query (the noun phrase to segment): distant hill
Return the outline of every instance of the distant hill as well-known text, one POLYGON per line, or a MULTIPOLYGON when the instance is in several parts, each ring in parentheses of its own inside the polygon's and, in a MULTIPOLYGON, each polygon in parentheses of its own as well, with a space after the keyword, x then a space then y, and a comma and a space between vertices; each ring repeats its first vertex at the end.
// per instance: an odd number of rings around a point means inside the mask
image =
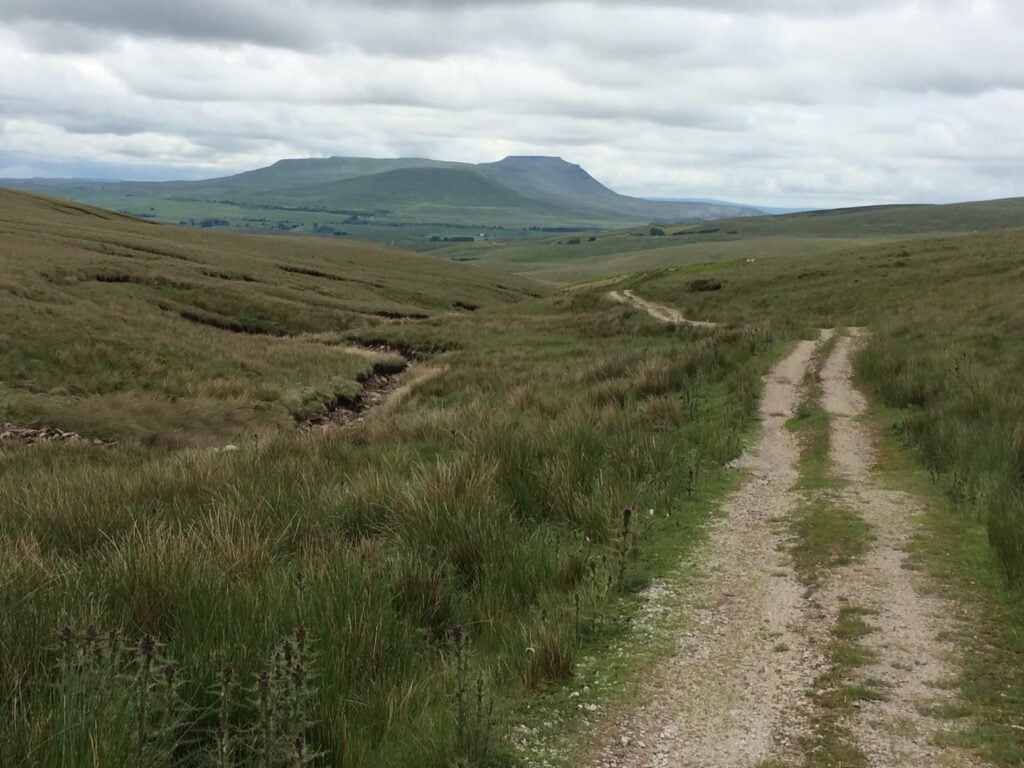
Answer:
POLYGON ((1024 197, 941 205, 885 205, 717 220, 712 222, 664 227, 660 236, 644 226, 578 237, 555 234, 540 238, 510 242, 499 248, 490 243, 440 243, 432 252, 455 260, 474 260, 483 265, 557 283, 583 282, 641 270, 695 268, 721 261, 765 260, 780 256, 822 256, 878 243, 899 243, 942 236, 1018 228, 1024 228, 1024 197))
POLYGON ((531 231, 581 229, 610 229, 650 223, 677 224, 762 214, 757 208, 723 203, 651 201, 620 195, 600 183, 582 168, 556 157, 509 157, 496 163, 473 164, 420 159, 333 158, 283 160, 264 168, 222 178, 198 181, 152 182, 114 182, 42 179, 2 181, 2 185, 36 193, 57 195, 146 218, 221 227, 317 233, 345 231, 367 239, 403 241, 437 235, 453 235, 458 228, 531 231))
POLYGON ((994 200, 948 204, 906 204, 869 206, 802 212, 779 216, 746 218, 725 222, 716 222, 723 230, 734 231, 742 235, 833 236, 851 237, 926 234, 983 231, 1024 226, 1024 198, 1008 198, 994 200))
MULTIPOLYGON (((733 206, 739 206, 740 204, 733 202, 707 198, 687 198, 665 197, 651 197, 643 199, 660 202, 693 203, 706 203, 718 205, 733 206)), ((796 207, 784 207, 756 206, 763 214, 778 215, 819 210, 819 208, 806 206, 796 207)))

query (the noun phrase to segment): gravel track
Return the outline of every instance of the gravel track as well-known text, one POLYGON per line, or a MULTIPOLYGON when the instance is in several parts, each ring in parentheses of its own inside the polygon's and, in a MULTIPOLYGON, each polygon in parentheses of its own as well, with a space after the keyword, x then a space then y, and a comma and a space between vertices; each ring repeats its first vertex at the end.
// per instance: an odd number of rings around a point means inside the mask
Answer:
MULTIPOLYGON (((830 457, 834 474, 845 482, 834 498, 870 524, 873 538, 865 555, 821 575, 816 588, 806 589, 796 578, 788 551, 786 521, 805 497, 793 488, 798 476, 799 446, 786 424, 798 402, 800 385, 817 345, 832 337, 824 330, 817 342, 802 341, 767 377, 760 413, 764 428, 756 446, 735 463, 750 473, 742 488, 726 500, 705 546, 685 568, 697 572, 680 595, 652 589, 648 611, 669 612, 676 629, 675 655, 643 680, 630 706, 598 718, 595 740, 585 765, 605 768, 804 766, 808 745, 814 743, 815 699, 810 695, 816 678, 828 667, 827 643, 842 606, 853 605, 870 612, 863 617, 873 631, 859 642, 874 652, 874 661, 855 671, 855 682, 880 687, 885 700, 862 702, 844 725, 871 768, 949 766, 959 768, 984 765, 966 751, 942 746, 941 734, 956 729, 956 721, 933 716, 941 707, 955 708, 958 659, 948 631, 962 625, 964 609, 936 595, 925 574, 909 569, 906 554, 919 525, 921 505, 910 495, 882 487, 875 474, 876 450, 872 431, 860 418, 868 404, 852 383, 852 360, 867 333, 856 328, 839 338, 821 371, 822 403, 831 416, 830 457)), ((654 304, 623 290, 609 295, 666 322, 711 326, 683 318, 678 310, 654 304)))
POLYGON ((647 682, 641 696, 643 703, 634 711, 619 714, 608 724, 589 764, 596 766, 687 766, 718 767, 753 766, 772 757, 789 758, 797 754, 798 737, 806 731, 811 704, 805 694, 824 662, 802 632, 808 605, 785 551, 785 532, 780 523, 800 500, 790 489, 796 479, 799 446, 785 424, 798 402, 798 385, 809 365, 816 343, 804 341, 768 375, 760 411, 764 429, 757 446, 737 463, 750 472, 743 487, 727 500, 698 566, 702 576, 681 605, 677 654, 647 682))
POLYGON ((835 571, 818 596, 829 615, 836 616, 843 601, 872 611, 864 618, 874 631, 861 642, 875 653, 875 661, 858 672, 863 680, 881 681, 884 700, 863 702, 856 716, 847 724, 870 765, 880 768, 950 766, 964 767, 982 764, 965 751, 937 746, 936 736, 956 728, 956 721, 931 716, 937 709, 956 704, 953 682, 958 668, 956 649, 948 639, 950 629, 963 620, 958 607, 931 591, 926 576, 907 567, 907 552, 924 510, 911 495, 880 487, 872 476, 876 452, 872 432, 857 417, 866 411, 866 402, 852 384, 852 356, 867 334, 854 328, 850 335, 841 338, 822 371, 823 403, 831 415, 830 455, 835 471, 849 483, 840 493, 840 501, 872 526, 874 540, 865 556, 835 571))

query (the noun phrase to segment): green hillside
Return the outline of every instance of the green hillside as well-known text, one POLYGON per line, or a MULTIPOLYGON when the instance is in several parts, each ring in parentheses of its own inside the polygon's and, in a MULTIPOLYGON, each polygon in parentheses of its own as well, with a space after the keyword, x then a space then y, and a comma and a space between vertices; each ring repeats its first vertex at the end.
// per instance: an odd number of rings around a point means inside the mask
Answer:
POLYGON ((43 194, 57 195, 145 218, 226 229, 289 232, 296 234, 345 234, 362 239, 397 243, 410 248, 421 247, 435 235, 478 236, 483 229, 485 236, 534 237, 538 231, 587 228, 611 229, 655 221, 688 222, 758 213, 755 209, 717 204, 652 202, 615 194, 578 166, 553 157, 509 157, 499 162, 479 165, 414 158, 400 159, 336 158, 283 160, 271 166, 224 178, 192 182, 137 183, 96 182, 77 180, 9 180, 2 183, 10 187, 43 194))
MULTIPOLYGON (((434 210, 440 215, 452 208, 471 210, 477 218, 500 222, 509 218, 511 209, 541 217, 546 215, 545 207, 538 201, 527 197, 508 187, 495 183, 473 170, 447 167, 428 168, 403 168, 318 184, 308 184, 280 193, 283 201, 292 200, 296 205, 304 203, 322 206, 334 206, 378 212, 392 208, 407 212, 434 210)), ((248 199, 255 201, 256 197, 249 194, 248 199)))
POLYGON ((270 166, 226 177, 195 182, 171 182, 162 186, 178 191, 201 190, 204 195, 212 197, 227 191, 238 192, 275 192, 314 184, 338 181, 403 169, 452 167, 459 168, 462 164, 415 158, 382 159, 334 157, 312 161, 305 159, 283 159, 270 166))
POLYGON ((475 166, 480 172, 506 186, 534 199, 547 201, 572 213, 582 222, 673 222, 710 220, 739 215, 744 216, 757 214, 756 209, 721 203, 697 203, 657 202, 620 195, 599 183, 579 165, 567 163, 558 158, 538 156, 518 156, 505 158, 499 162, 475 166))
POLYGON ((407 317, 425 318, 506 304, 545 292, 536 284, 470 267, 366 244, 311 238, 273 238, 223 234, 148 223, 85 206, 0 189, 0 317, 0 420, 29 425, 55 425, 105 438, 151 436, 165 441, 202 442, 231 440, 243 431, 287 425, 292 418, 359 390, 357 379, 391 358, 352 348, 345 335, 407 317))
MULTIPOLYGON (((598 707, 607 712, 678 645, 649 630, 637 594, 680 562, 701 562, 696 549, 737 474, 730 467, 756 426, 761 376, 796 339, 817 336, 819 326, 867 325, 871 334, 857 370, 880 426, 877 474, 887 483, 916 482, 933 503, 907 564, 931 572, 965 607, 964 626, 951 628, 964 659, 955 737, 991 765, 1020 766, 1024 737, 1015 724, 1024 704, 1024 636, 1019 585, 1024 584, 1023 304, 1024 230, 1000 227, 1016 215, 1014 200, 940 209, 848 212, 790 218, 805 230, 711 232, 718 224, 652 234, 646 229, 543 242, 552 263, 564 251, 563 269, 609 274, 635 260, 672 256, 664 266, 557 293, 525 279, 393 249, 338 240, 230 235, 149 223, 65 201, 0 191, 0 421, 73 429, 117 444, 0 441, 0 765, 141 765, 163 768, 292 763, 344 768, 506 766, 525 762, 514 746, 523 733, 570 733, 598 707), (352 396, 373 374, 401 369, 400 390, 358 421, 312 434, 297 430, 294 418, 352 396), (612 287, 627 288, 721 327, 671 327, 606 297, 612 287), (883 227, 969 226, 969 219, 1000 231, 897 238, 883 227), (858 216, 871 237, 835 236, 858 216), (696 275, 717 280, 718 291, 695 290, 696 275)), ((480 257, 494 242, 459 244, 480 257)), ((780 642, 754 627, 759 643, 780 642)))
POLYGON ((60 768, 77 765, 200 768, 211 765, 298 765, 306 755, 331 768, 514 764, 510 726, 529 720, 591 652, 611 658, 636 608, 632 596, 695 545, 714 498, 728 485, 721 467, 738 453, 756 407, 759 375, 778 347, 765 329, 726 331, 712 337, 671 328, 592 294, 554 295, 528 280, 376 246, 321 239, 227 235, 142 222, 81 205, 4 191, 0 202, 0 422, 43 425, 119 442, 23 442, 0 431, 0 764, 60 768), (352 396, 373 372, 393 372, 407 363, 392 397, 357 420, 312 432, 298 430, 293 417, 352 396), (623 532, 626 507, 660 512, 635 516, 623 532))
POLYGON ((660 228, 664 234, 652 235, 649 226, 616 231, 550 235, 526 241, 504 240, 486 243, 435 244, 430 252, 453 260, 468 261, 554 283, 583 282, 640 270, 677 267, 747 259, 769 259, 781 256, 806 256, 825 255, 861 244, 896 242, 912 238, 929 238, 945 234, 990 231, 1024 226, 1024 197, 944 205, 908 205, 880 206, 718 220, 700 224, 660 228))
POLYGON ((1009 198, 995 200, 939 205, 906 205, 872 206, 796 213, 773 217, 760 217, 716 223, 724 231, 734 230, 741 235, 759 234, 802 235, 849 237, 954 232, 970 232, 1024 226, 1024 198, 1009 198))

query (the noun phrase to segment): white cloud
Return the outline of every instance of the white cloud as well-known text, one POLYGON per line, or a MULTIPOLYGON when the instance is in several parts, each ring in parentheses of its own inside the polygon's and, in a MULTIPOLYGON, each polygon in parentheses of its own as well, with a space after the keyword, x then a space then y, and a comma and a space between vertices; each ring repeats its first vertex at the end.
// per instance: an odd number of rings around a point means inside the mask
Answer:
POLYGON ((226 173, 270 163, 286 155, 417 155, 480 162, 512 153, 561 154, 620 191, 635 194, 715 197, 767 204, 834 205, 891 201, 940 201, 1024 194, 1024 142, 1018 128, 1024 118, 1024 6, 1008 0, 700 0, 685 2, 399 2, 386 5, 350 0, 186 0, 173 4, 135 0, 0 0, 0 174, 53 173, 53 162, 107 164, 123 175, 164 166, 167 176, 226 173))

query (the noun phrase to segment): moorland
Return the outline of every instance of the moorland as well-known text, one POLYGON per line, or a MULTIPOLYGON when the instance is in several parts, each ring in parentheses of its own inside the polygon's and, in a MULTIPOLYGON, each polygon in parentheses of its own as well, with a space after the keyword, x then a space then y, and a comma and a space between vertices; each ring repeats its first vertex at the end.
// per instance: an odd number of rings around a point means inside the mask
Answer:
POLYGON ((512 763, 509 729, 546 717, 584 657, 602 659, 613 678, 637 671, 611 651, 628 635, 642 589, 703 542, 705 526, 735 475, 728 467, 754 433, 763 373, 798 339, 816 337, 819 328, 862 326, 871 330, 855 372, 908 475, 924 467, 935 510, 920 543, 922 562, 978 611, 972 635, 962 638, 968 745, 998 765, 1020 761, 1024 679, 1020 588, 1024 575, 1024 457, 1020 286, 1024 276, 1019 201, 829 212, 615 231, 548 234, 533 241, 434 243, 432 256, 336 237, 268 237, 164 225, 69 201, 0 190, 1 421, 20 426, 56 426, 104 442, 0 442, 0 702, 0 763, 7 765, 432 765, 512 763), (623 288, 720 326, 667 325, 606 295, 623 288), (374 410, 332 425, 331 415, 352 408, 373 376, 398 376, 398 391, 374 410))

